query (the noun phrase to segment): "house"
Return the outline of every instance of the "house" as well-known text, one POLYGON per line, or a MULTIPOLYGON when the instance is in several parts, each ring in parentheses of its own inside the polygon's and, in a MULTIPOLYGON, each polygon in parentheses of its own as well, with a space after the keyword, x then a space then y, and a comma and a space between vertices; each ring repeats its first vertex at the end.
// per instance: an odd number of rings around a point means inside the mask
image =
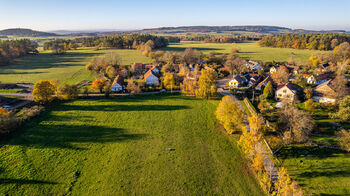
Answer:
POLYGON ((246 64, 245 64, 248 69, 254 71, 262 69, 261 64, 260 66, 258 62, 249 60, 246 64))
POLYGON ((139 72, 140 71, 144 70, 145 66, 141 63, 132 63, 131 66, 134 70, 139 72))
POLYGON ((155 73, 151 70, 147 71, 144 75, 144 78, 146 85, 159 85, 159 79, 158 74, 155 73))
POLYGON ((270 69, 270 74, 272 74, 276 72, 277 72, 278 66, 272 66, 270 69))
POLYGON ((152 72, 153 72, 157 74, 159 74, 159 69, 155 66, 154 66, 151 68, 152 72))
POLYGON ((322 72, 326 72, 330 70, 330 65, 327 61, 327 63, 320 64, 319 67, 320 68, 322 72))
POLYGON ((255 90, 260 91, 262 91, 264 87, 269 83, 267 82, 271 82, 274 86, 274 82, 272 78, 270 77, 272 76, 267 76, 266 78, 256 85, 255 90))
POLYGON ((114 80, 112 84, 112 91, 115 92, 120 92, 124 90, 125 86, 124 81, 124 77, 123 77, 120 75, 118 75, 114 80))
POLYGON ((242 87, 249 81, 243 76, 237 75, 235 76, 234 76, 232 80, 229 81, 229 87, 234 88, 242 87))
POLYGON ((291 101, 295 101, 297 98, 297 88, 290 82, 287 83, 283 85, 278 87, 275 93, 275 99, 279 101, 282 100, 291 101))
POLYGON ((318 85, 323 83, 326 82, 328 77, 326 76, 328 75, 323 74, 319 75, 315 77, 315 76, 308 74, 303 74, 303 76, 306 80, 308 84, 314 85, 318 85))
POLYGON ((245 77, 247 78, 248 82, 248 86, 251 86, 257 84, 259 81, 260 83, 261 77, 259 74, 249 73, 251 74, 247 74, 245 77))
POLYGON ((286 68, 290 71, 289 72, 294 74, 298 74, 299 72, 300 67, 299 66, 287 65, 286 64, 286 68))
POLYGON ((329 80, 317 86, 316 87, 314 90, 314 95, 312 99, 317 102, 322 103, 335 103, 336 99, 336 93, 334 89, 332 88, 331 83, 332 85, 332 80, 329 80))

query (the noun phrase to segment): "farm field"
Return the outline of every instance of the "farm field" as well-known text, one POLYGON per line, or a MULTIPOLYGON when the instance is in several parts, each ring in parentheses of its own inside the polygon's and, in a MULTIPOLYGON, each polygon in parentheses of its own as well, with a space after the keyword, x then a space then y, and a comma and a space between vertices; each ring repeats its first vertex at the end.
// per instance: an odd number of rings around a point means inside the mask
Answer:
POLYGON ((226 53, 230 53, 234 47, 242 49, 240 53, 238 53, 239 56, 248 58, 251 60, 257 60, 267 62, 278 61, 276 62, 286 61, 292 56, 300 64, 305 64, 310 56, 314 54, 326 54, 330 52, 325 51, 305 50, 282 48, 261 47, 254 41, 250 42, 236 43, 233 44, 229 43, 207 43, 195 41, 182 41, 184 42, 171 44, 167 47, 161 50, 170 51, 184 51, 185 49, 190 47, 201 51, 205 54, 209 54, 211 52, 226 53))
POLYGON ((134 62, 150 63, 152 61, 147 57, 142 56, 140 52, 136 50, 117 49, 105 50, 99 50, 97 51, 92 48, 80 48, 76 50, 70 50, 64 55, 52 55, 51 52, 44 52, 34 56, 28 56, 18 59, 17 62, 7 66, 0 67, 0 83, 14 83, 19 82, 34 83, 39 80, 50 79, 56 79, 63 83, 74 84, 78 83, 84 80, 92 80, 96 77, 85 69, 85 65, 89 62, 92 57, 96 55, 102 55, 109 52, 117 52, 121 57, 123 65, 128 65, 134 62))
POLYGON ((215 100, 209 101, 175 95, 150 95, 146 96, 124 97, 97 100, 89 99, 66 102, 48 109, 39 117, 28 124, 20 130, 11 139, 1 142, 0 155, 1 170, 0 175, 0 195, 7 195, 118 195, 264 195, 248 167, 236 144, 237 138, 228 136, 219 127, 213 114, 219 102, 215 100), (165 148, 172 148, 168 152, 165 148))

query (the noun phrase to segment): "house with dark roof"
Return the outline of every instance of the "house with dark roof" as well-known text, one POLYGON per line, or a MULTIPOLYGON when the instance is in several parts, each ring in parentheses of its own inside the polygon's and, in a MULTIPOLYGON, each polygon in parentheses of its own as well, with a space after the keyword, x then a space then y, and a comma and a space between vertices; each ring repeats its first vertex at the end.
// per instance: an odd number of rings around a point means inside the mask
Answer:
POLYGON ((292 101, 290 102, 297 100, 297 91, 298 89, 290 82, 287 83, 283 85, 278 86, 276 91, 275 94, 275 99, 278 101, 283 100, 288 101, 292 101))
POLYGON ((124 79, 125 78, 120 75, 118 75, 114 80, 112 84, 112 91, 115 92, 119 92, 123 91, 125 87, 124 79))
POLYGON ((333 87, 332 86, 332 80, 329 80, 317 86, 316 87, 314 90, 314 96, 311 98, 315 101, 321 103, 335 103, 336 99, 336 93, 333 87))
POLYGON ((247 78, 248 82, 248 86, 252 86, 258 84, 256 83, 260 82, 262 77, 261 76, 261 75, 253 73, 251 73, 244 76, 247 78))

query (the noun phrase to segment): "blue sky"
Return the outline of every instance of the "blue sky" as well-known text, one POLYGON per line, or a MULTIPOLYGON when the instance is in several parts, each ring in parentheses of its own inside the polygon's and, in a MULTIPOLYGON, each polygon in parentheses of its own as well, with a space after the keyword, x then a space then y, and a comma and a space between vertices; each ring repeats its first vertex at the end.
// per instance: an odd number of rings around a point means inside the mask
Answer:
POLYGON ((270 25, 318 30, 342 29, 350 30, 350 0, 200 0, 175 0, 171 1, 165 0, 125 0, 121 1, 117 0, 0 0, 0 29, 20 27, 25 28, 30 28, 38 30, 78 30, 101 29, 136 29, 169 26, 210 25, 270 25))

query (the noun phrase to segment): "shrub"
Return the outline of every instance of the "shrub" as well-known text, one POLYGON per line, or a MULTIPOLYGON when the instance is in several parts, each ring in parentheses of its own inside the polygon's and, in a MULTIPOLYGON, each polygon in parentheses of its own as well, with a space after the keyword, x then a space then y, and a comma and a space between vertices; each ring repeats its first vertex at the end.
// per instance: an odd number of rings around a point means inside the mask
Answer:
POLYGON ((341 130, 338 134, 339 140, 339 144, 342 149, 346 151, 350 152, 350 130, 341 130))

